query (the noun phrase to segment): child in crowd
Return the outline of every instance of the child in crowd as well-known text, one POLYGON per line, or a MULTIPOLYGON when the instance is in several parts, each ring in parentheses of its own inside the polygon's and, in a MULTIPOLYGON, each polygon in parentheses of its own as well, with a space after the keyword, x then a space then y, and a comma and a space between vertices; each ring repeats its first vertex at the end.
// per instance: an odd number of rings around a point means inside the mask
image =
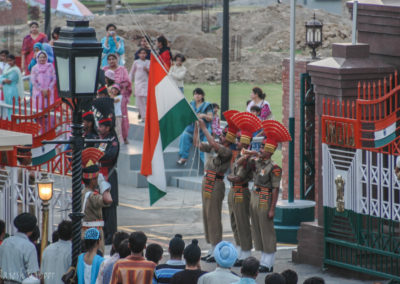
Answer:
POLYGON ((151 261, 155 263, 156 264, 160 263, 159 262, 162 258, 163 252, 163 248, 158 244, 151 244, 147 246, 145 256, 148 261, 151 261))
POLYGON ((184 78, 187 71, 186 67, 182 65, 184 63, 186 59, 184 55, 180 54, 176 54, 174 58, 173 57, 174 65, 169 69, 169 74, 173 79, 176 83, 179 89, 184 93, 184 78))
POLYGON ((220 126, 220 121, 218 113, 220 108, 218 104, 217 103, 213 103, 212 105, 213 111, 212 129, 212 134, 214 138, 215 138, 219 137, 222 133, 222 130, 220 126))
POLYGON ((120 92, 120 88, 118 84, 115 84, 111 86, 111 96, 114 100, 114 104, 115 122, 116 128, 115 128, 117 135, 118 139, 121 143, 124 141, 122 135, 122 115, 121 106, 122 96, 120 92))
POLYGON ((259 107, 255 105, 254 105, 250 108, 250 112, 255 115, 259 118, 260 118, 261 111, 260 107, 259 107))
POLYGON ((136 98, 136 105, 138 108, 142 123, 145 121, 146 111, 147 94, 148 80, 148 74, 150 66, 150 62, 147 58, 146 60, 147 52, 145 48, 142 48, 138 50, 139 59, 135 60, 130 71, 129 75, 131 79, 135 81, 135 87, 134 94, 136 98))

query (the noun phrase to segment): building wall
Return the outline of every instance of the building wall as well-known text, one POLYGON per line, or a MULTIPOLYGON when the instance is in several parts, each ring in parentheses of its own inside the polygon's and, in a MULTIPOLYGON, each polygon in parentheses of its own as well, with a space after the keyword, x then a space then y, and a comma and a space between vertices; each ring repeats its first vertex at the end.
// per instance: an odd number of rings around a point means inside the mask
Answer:
POLYGON ((12 9, 10 10, 4 10, 0 12, 1 13, 0 22, 0 26, 9 25, 14 25, 26 23, 28 20, 28 7, 27 3, 23 0, 13 0, 11 1, 12 5, 12 9))

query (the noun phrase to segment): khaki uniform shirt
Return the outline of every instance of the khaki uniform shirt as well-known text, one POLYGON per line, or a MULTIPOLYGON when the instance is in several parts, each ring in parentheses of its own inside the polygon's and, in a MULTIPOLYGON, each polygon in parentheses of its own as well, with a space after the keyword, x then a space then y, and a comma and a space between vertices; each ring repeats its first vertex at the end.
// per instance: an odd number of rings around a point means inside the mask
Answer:
POLYGON ((256 160, 251 160, 250 164, 255 167, 254 182, 255 186, 265 187, 271 189, 280 187, 281 175, 282 171, 280 167, 271 160, 265 160, 260 159, 256 160))
MULTIPOLYGON (((218 150, 216 152, 217 156, 210 156, 207 160, 205 166, 205 170, 209 170, 214 171, 221 174, 226 172, 230 166, 230 163, 232 155, 232 150, 226 147, 222 146, 220 146, 218 150)), ((200 151, 207 152, 211 152, 212 148, 213 149, 210 145, 205 143, 201 143, 200 147, 200 151)))
POLYGON ((85 188, 82 193, 82 206, 83 206, 85 198, 85 196, 87 192, 91 192, 91 193, 87 199, 84 211, 85 217, 84 215, 83 221, 87 222, 94 221, 103 220, 102 213, 102 208, 108 206, 104 203, 103 198, 103 196, 99 193, 97 191, 93 191, 87 188, 85 188))
POLYGON ((243 156, 239 153, 237 156, 235 161, 233 165, 233 175, 240 178, 240 183, 247 183, 250 181, 251 181, 253 174, 251 168, 247 166, 248 162, 248 161, 243 162, 241 165, 239 165, 237 164, 238 160, 243 156))

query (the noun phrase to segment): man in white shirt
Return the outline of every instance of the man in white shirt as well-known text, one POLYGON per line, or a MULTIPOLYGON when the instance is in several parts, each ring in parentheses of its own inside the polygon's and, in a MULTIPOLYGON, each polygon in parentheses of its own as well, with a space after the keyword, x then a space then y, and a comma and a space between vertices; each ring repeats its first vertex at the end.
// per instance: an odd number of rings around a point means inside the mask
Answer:
POLYGON ((72 221, 63 220, 58 226, 59 239, 57 242, 53 243, 46 248, 43 253, 41 263, 41 273, 43 277, 45 284, 63 284, 63 281, 61 279, 71 265, 72 233, 72 221))
POLYGON ((1 272, 0 279, 4 280, 4 284, 13 283, 20 283, 31 275, 35 275, 38 276, 39 272, 37 253, 36 249, 33 243, 29 240, 29 236, 32 235, 34 229, 37 223, 37 220, 35 216, 29 213, 23 213, 14 218, 14 225, 18 231, 15 235, 5 239, 0 247, 0 268, 1 272))

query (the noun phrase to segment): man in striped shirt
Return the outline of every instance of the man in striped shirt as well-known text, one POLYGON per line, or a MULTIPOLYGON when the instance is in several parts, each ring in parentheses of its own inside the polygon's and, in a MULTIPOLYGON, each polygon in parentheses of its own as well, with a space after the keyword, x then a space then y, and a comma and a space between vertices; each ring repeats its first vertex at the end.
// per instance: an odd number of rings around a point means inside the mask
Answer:
POLYGON ((131 255, 123 259, 118 260, 115 264, 112 273, 111 284, 128 284, 132 283, 139 284, 151 284, 152 282, 155 266, 153 262, 145 260, 143 256, 143 251, 146 246, 147 239, 146 235, 142 232, 133 232, 129 238, 129 246, 131 250, 131 255))
POLYGON ((169 245, 169 249, 170 259, 165 264, 161 264, 157 266, 154 274, 154 279, 153 284, 159 284, 170 283, 170 280, 174 274, 185 269, 186 266, 185 261, 182 260, 182 256, 185 246, 185 244, 180 234, 176 234, 175 237, 170 240, 169 245))

